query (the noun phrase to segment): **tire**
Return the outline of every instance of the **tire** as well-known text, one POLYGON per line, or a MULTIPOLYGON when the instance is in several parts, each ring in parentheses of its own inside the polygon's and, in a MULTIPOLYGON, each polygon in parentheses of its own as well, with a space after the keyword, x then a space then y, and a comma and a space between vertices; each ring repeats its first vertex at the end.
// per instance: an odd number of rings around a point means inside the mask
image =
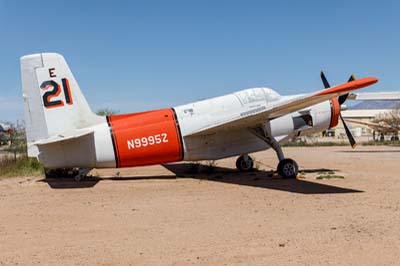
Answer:
POLYGON ((277 168, 277 171, 280 176, 284 178, 296 178, 298 173, 298 166, 296 162, 294 160, 290 159, 285 159, 281 161, 280 161, 277 168))
POLYGON ((75 176, 74 179, 76 182, 80 182, 84 180, 85 176, 86 175, 80 174, 79 174, 75 176))
POLYGON ((247 156, 248 160, 245 160, 243 155, 239 157, 238 158, 236 162, 236 166, 238 170, 244 172, 248 172, 252 171, 254 166, 254 162, 252 158, 249 156, 247 156))

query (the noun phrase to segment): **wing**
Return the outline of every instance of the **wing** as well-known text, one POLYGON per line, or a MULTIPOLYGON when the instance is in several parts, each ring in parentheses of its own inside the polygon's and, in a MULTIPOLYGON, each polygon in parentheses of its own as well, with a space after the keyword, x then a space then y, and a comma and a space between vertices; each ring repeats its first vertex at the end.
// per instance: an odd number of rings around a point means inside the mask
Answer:
POLYGON ((351 93, 348 97, 348 99, 353 100, 367 101, 382 100, 386 100, 390 101, 395 100, 400 100, 400 92, 396 91, 392 91, 394 92, 378 92, 358 93, 351 93))
POLYGON ((234 128, 244 128, 251 127, 263 123, 268 120, 283 116, 285 115, 325 101, 345 94, 351 91, 371 85, 379 81, 375 78, 362 78, 333 87, 312 93, 296 96, 291 98, 278 101, 268 106, 264 106, 260 107, 236 114, 224 120, 217 121, 213 124, 186 135, 189 136, 208 134, 224 129, 226 130, 234 128))

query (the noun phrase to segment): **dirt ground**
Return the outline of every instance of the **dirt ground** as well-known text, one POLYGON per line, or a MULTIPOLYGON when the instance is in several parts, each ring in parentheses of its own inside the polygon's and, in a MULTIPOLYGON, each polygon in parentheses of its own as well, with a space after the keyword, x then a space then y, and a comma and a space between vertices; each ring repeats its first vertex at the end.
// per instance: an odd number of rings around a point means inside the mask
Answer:
POLYGON ((325 147, 320 148, 285 148, 286 156, 297 160, 304 175, 304 179, 292 180, 276 179, 270 171, 277 163, 274 152, 270 151, 253 154, 261 171, 250 173, 238 173, 233 169, 235 158, 217 161, 217 169, 212 174, 205 168, 195 175, 187 165, 179 164, 128 169, 96 170, 91 172, 103 178, 93 178, 77 183, 69 179, 45 180, 41 177, 0 179, 0 265, 222 265, 400 265, 400 147, 358 147, 355 151, 348 147, 325 147), (330 171, 345 177, 320 180, 315 177, 330 171))

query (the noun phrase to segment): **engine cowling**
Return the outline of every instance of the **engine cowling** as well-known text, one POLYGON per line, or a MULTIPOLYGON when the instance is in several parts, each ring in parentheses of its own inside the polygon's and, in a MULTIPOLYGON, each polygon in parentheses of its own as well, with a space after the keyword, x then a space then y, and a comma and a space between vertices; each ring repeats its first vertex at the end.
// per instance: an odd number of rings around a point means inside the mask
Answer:
POLYGON ((340 106, 339 102, 337 98, 334 98, 330 100, 331 112, 331 118, 330 122, 329 129, 336 127, 338 125, 340 112, 340 106))
POLYGON ((275 119, 270 122, 271 126, 272 134, 275 136, 280 136, 287 135, 296 137, 306 135, 314 134, 337 126, 339 120, 340 112, 340 105, 337 99, 333 98, 331 100, 317 104, 308 109, 297 112, 275 119))

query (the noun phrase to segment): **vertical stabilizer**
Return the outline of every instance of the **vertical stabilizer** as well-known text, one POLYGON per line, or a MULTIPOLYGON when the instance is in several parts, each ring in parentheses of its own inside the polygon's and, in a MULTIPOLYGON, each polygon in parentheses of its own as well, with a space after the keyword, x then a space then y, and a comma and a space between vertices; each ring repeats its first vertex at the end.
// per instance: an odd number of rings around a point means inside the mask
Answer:
POLYGON ((73 133, 77 130, 103 122, 104 118, 96 115, 92 112, 89 106, 63 56, 55 53, 44 53, 24 56, 21 59, 21 68, 26 130, 28 145, 28 156, 37 156, 38 150, 32 143, 46 139, 54 136, 73 133))

